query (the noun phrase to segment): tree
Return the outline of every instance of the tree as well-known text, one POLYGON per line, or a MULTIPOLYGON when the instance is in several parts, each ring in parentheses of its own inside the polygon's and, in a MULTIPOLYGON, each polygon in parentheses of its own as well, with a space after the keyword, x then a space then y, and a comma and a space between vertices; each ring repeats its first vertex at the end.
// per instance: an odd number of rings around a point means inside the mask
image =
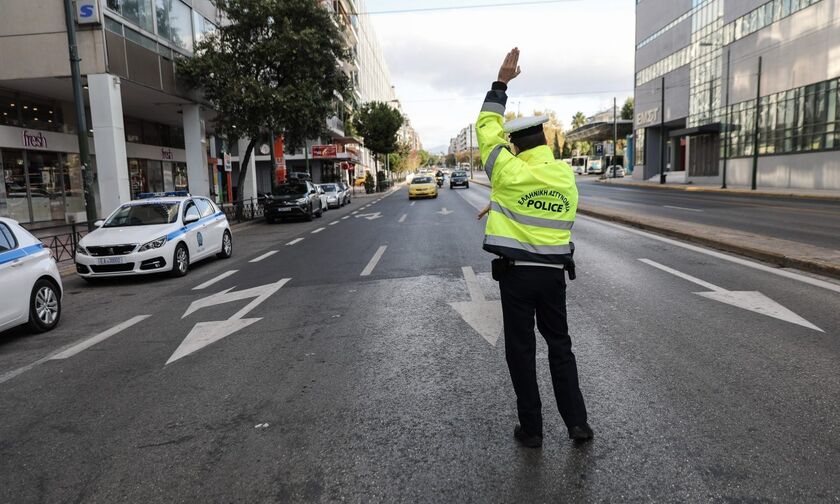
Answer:
POLYGON ((431 165, 432 157, 426 150, 421 149, 417 151, 419 166, 427 166, 431 165))
POLYGON ((624 120, 632 120, 634 115, 634 97, 628 97, 625 102, 621 109, 620 118, 624 120))
POLYGON ((575 113, 571 120, 572 129, 577 129, 586 124, 587 120, 584 114, 580 112, 575 113))
POLYGON ((445 159, 445 163, 447 167, 455 167, 457 163, 456 157, 455 154, 447 154, 445 159))
POLYGON ((567 159, 572 157, 572 146, 570 142, 564 142, 561 153, 561 159, 567 159))
MULTIPOLYGON (((404 121, 402 113, 383 102, 374 101, 362 105, 356 112, 352 121, 357 133, 363 137, 365 147, 377 154, 389 154, 397 150, 397 134, 404 121)), ((378 157, 375 157, 376 170, 378 174, 378 157)))
POLYGON ((553 154, 556 160, 557 159, 562 159, 562 154, 561 149, 559 144, 559 140, 557 136, 554 137, 553 154))
POLYGON ((269 132, 283 134, 290 150, 303 146, 306 139, 323 135, 326 117, 334 114, 336 93, 343 97, 350 97, 350 82, 338 63, 349 60, 350 54, 343 41, 343 37, 327 10, 311 0, 215 0, 215 4, 228 22, 196 44, 194 58, 178 58, 178 73, 190 89, 200 91, 217 112, 216 131, 232 139, 249 138, 245 153, 240 153, 240 168, 236 198, 242 201, 246 172, 256 142, 269 132))

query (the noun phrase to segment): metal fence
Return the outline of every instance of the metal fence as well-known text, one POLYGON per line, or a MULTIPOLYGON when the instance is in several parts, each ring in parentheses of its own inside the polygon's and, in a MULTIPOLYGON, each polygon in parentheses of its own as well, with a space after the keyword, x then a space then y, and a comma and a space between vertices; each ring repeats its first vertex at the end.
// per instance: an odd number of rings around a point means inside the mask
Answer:
POLYGON ((35 229, 30 231, 48 248, 52 251, 53 256, 57 262, 70 261, 74 260, 77 245, 83 236, 87 235, 87 223, 82 222, 80 223, 74 223, 59 227, 35 229))
POLYGON ((228 220, 232 222, 240 222, 253 220, 264 217, 264 209, 265 197, 251 198, 235 202, 222 204, 221 206, 226 215, 228 220))

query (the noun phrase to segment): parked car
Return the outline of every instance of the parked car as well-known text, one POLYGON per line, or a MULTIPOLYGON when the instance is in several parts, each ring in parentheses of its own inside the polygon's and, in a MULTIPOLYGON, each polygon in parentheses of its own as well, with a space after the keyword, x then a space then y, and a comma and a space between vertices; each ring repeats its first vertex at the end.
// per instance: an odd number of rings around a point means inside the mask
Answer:
POLYGON ((438 188, 434 177, 430 176, 416 176, 409 185, 409 199, 422 198, 437 198, 438 194, 438 188))
POLYGON ((296 180, 278 186, 269 198, 267 198, 264 206, 265 218, 268 223, 290 218, 303 218, 310 221, 314 218, 323 216, 324 207, 315 185, 308 181, 302 180, 296 180))
POLYGON ((625 170, 623 166, 615 165, 611 165, 613 166, 608 167, 604 174, 604 178, 612 178, 614 177, 619 178, 623 178, 625 175, 625 170))
POLYGON ((350 187, 347 183, 343 182, 339 182, 339 186, 343 192, 345 204, 349 204, 351 203, 352 191, 350 187))
POLYGON ((55 262, 49 250, 37 239, 12 219, 0 218, 0 290, 3 294, 0 298, 0 331, 20 325, 27 324, 32 331, 41 332, 50 330, 58 325, 61 315, 61 305, 63 294, 62 282, 55 262))
POLYGON ((453 171, 450 177, 449 185, 450 189, 452 189, 457 186, 462 187, 469 188, 469 181, 468 174, 464 171, 453 171))
POLYGON ((326 184, 320 184, 319 188, 324 191, 326 208, 338 208, 344 206, 345 203, 344 198, 344 191, 335 183, 328 183, 326 184))
POLYGON ((321 206, 325 213, 330 208, 328 200, 329 196, 325 190, 319 185, 315 185, 318 192, 319 197, 321 201, 321 206))
POLYGON ((141 198, 121 205, 104 220, 95 222, 98 228, 86 235, 77 246, 75 260, 77 273, 87 281, 102 277, 151 274, 169 271, 174 276, 183 276, 187 274, 190 264, 209 257, 229 258, 232 254, 232 236, 226 216, 210 199, 179 193, 141 194, 141 198))
POLYGON ((603 173, 604 170, 600 162, 596 161, 591 161, 587 169, 587 173, 590 174, 599 174, 603 173))

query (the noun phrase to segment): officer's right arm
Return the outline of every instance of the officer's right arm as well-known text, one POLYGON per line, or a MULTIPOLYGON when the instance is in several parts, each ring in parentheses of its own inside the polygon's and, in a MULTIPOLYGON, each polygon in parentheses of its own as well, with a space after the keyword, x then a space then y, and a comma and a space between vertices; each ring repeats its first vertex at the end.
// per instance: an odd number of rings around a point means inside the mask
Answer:
POLYGON ((489 179, 493 182, 497 167, 504 166, 505 162, 514 157, 507 148, 508 142, 503 127, 505 107, 507 100, 507 85, 499 81, 495 81, 487 95, 480 114, 476 124, 476 134, 482 163, 489 179))

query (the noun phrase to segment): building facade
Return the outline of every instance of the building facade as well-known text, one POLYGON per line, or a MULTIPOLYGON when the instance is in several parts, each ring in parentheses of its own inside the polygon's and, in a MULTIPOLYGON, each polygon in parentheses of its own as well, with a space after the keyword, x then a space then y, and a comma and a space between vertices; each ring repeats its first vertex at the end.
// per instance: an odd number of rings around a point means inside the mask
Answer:
POLYGON ((637 0, 635 70, 634 177, 649 179, 666 172, 668 179, 703 184, 768 187, 840 190, 840 109, 838 105, 840 66, 836 64, 840 43, 840 0, 637 0))
MULTIPOLYGON (((86 102, 87 122, 98 215, 102 216, 144 191, 187 190, 202 195, 213 195, 217 168, 208 164, 208 123, 211 116, 190 93, 180 88, 175 78, 175 59, 191 56, 195 42, 218 25, 217 11, 209 0, 101 0, 95 22, 76 26, 86 102)), ((61 224, 71 220, 84 220, 83 176, 79 159, 63 0, 27 0, 27 9, 4 9, 0 21, 0 126, 0 171, 4 183, 0 185, 0 215, 11 217, 31 227, 61 224)))

